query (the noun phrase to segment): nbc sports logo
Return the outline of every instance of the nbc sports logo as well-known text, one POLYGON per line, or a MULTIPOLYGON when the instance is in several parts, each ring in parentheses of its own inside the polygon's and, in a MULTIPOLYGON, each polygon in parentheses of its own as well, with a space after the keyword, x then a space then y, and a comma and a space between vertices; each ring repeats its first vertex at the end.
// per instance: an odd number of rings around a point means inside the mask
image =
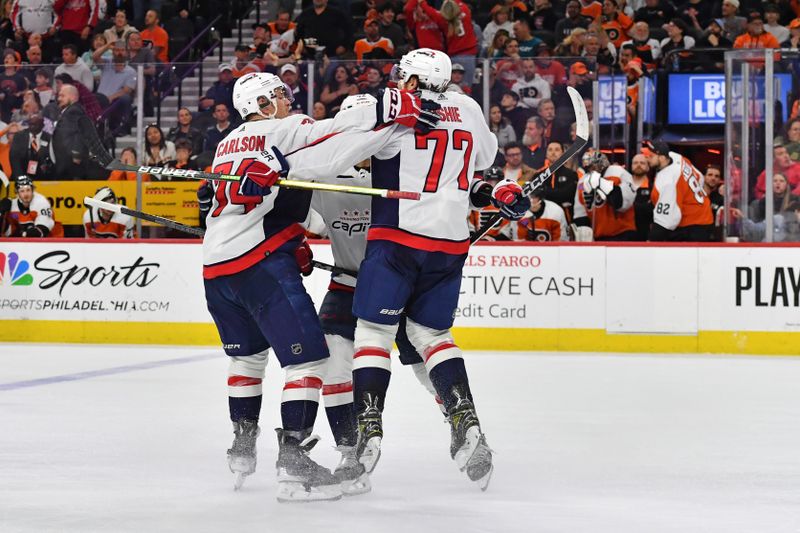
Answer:
POLYGON ((0 252, 0 285, 6 284, 9 279, 12 286, 25 286, 33 284, 33 277, 28 271, 30 266, 28 262, 24 260, 20 260, 17 253, 11 252, 7 257, 5 253, 0 252))

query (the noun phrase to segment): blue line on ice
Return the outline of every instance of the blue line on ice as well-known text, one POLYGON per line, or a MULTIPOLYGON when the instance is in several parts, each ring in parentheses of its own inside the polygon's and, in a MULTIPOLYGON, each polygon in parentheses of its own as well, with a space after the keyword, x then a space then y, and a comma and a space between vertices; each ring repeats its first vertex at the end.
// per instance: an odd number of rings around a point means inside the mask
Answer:
POLYGON ((0 383, 0 392, 19 389, 93 378, 168 366, 191 363, 220 357, 220 354, 203 354, 173 359, 154 361, 109 368, 48 377, 7 383, 0 383))

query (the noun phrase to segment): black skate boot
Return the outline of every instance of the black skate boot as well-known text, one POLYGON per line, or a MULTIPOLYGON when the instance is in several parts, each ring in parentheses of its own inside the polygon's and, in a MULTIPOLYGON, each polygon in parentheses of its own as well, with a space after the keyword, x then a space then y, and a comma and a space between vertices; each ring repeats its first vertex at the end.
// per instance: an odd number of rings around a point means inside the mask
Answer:
POLYGON ((457 402, 448 412, 448 417, 451 427, 451 456, 456 462, 461 471, 466 471, 469 478, 477 483, 484 492, 488 486, 493 471, 492 458, 492 450, 488 447, 485 437, 481 431, 478 418, 473 404, 461 389, 454 387, 452 394, 457 398, 457 402))
POLYGON ((327 469, 318 464, 309 457, 309 453, 319 440, 318 436, 314 435, 308 436, 300 440, 303 436, 300 432, 290 432, 276 427, 279 445, 278 459, 276 463, 278 483, 278 489, 277 498, 279 502, 304 502, 326 500, 339 500, 342 495, 339 480, 327 469))
POLYGON ((371 490, 371 484, 367 473, 363 464, 358 461, 355 446, 337 446, 337 449, 342 455, 340 462, 334 471, 334 476, 339 480, 342 491, 345 496, 352 496, 366 493, 371 490))
POLYGON ((232 446, 227 452, 229 467, 231 471, 235 474, 234 489, 238 490, 242 487, 245 477, 255 472, 257 463, 256 442, 260 430, 255 420, 241 419, 233 423, 235 437, 232 446))
POLYGON ((365 469, 368 474, 373 471, 380 457, 380 449, 383 435, 382 422, 382 415, 379 405, 379 397, 373 393, 365 393, 362 400, 363 408, 356 416, 357 424, 357 433, 356 456, 359 462, 364 465, 365 469))

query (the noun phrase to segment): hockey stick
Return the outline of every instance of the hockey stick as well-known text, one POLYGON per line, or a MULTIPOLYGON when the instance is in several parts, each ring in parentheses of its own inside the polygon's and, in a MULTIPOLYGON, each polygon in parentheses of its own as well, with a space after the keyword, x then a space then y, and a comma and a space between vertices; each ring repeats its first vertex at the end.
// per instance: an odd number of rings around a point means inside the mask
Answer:
MULTIPOLYGON (((391 199, 420 200, 422 193, 365 187, 279 179, 275 185, 285 188, 356 194, 381 197, 391 199)), ((115 160, 105 166, 109 170, 118 170, 145 173, 160 176, 192 179, 199 180, 214 180, 236 182, 241 181, 241 176, 229 174, 215 173, 193 170, 151 166, 142 166, 128 165, 115 160)))
MULTIPOLYGON (((130 209, 123 205, 118 204, 114 204, 88 197, 84 197, 84 205, 128 215, 129 216, 152 222, 180 231, 197 236, 204 237, 205 230, 187 225, 165 218, 130 209)), ((357 272, 314 260, 312 260, 312 266, 324 270, 329 271, 335 274, 345 274, 353 277, 357 277, 357 272)))
MULTIPOLYGON (((589 139, 589 124, 587 111, 582 96, 573 88, 568 86, 567 90, 572 102, 576 119, 576 140, 558 159, 531 179, 523 188, 522 193, 527 196, 547 182, 557 170, 573 157, 584 149, 589 139)), ((501 214, 495 214, 471 236, 470 244, 474 244, 493 228, 502 218, 501 214)))

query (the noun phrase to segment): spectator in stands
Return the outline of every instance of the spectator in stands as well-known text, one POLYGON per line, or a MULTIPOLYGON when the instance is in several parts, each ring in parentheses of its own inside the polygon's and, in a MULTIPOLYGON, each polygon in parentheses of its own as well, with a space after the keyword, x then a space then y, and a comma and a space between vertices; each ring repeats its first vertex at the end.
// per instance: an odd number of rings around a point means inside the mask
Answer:
POLYGON ((445 51, 445 37, 437 23, 424 12, 418 0, 408 0, 405 4, 404 11, 406 26, 419 48, 429 48, 442 51, 445 51))
POLYGON ((551 242, 568 241, 569 237, 565 213, 561 206, 545 197, 545 191, 539 188, 530 193, 531 207, 517 223, 517 228, 515 240, 520 241, 551 242))
POLYGON ((178 169, 198 170, 197 166, 192 158, 192 143, 187 139, 183 138, 178 140, 174 143, 176 155, 174 159, 167 162, 165 166, 178 169))
POLYGON ((722 17, 723 37, 734 43, 737 37, 745 32, 746 21, 745 17, 737 16, 740 4, 739 0, 723 0, 722 5, 722 17))
POLYGON ((788 28, 780 24, 780 8, 775 4, 769 3, 764 8, 764 17, 766 21, 764 25, 764 29, 775 37, 778 43, 782 43, 790 38, 790 33, 788 28))
POLYGON ((685 33, 688 29, 685 23, 680 18, 673 18, 664 28, 669 36, 661 41, 661 52, 663 56, 662 63, 667 59, 667 55, 672 51, 690 49, 695 46, 695 39, 685 33))
POLYGON ((0 3, 0 42, 6 43, 14 40, 14 26, 11 17, 13 2, 7 0, 0 3))
POLYGON ((556 107, 556 117, 563 117, 571 123, 573 111, 572 101, 567 91, 567 87, 572 87, 578 91, 587 103, 587 110, 591 109, 592 95, 592 82, 594 75, 587 67, 585 62, 577 61, 570 66, 566 85, 555 86, 551 97, 556 107))
POLYGON ((566 69, 560 61, 552 59, 552 48, 548 43, 543 43, 539 46, 537 55, 534 59, 537 74, 548 83, 551 88, 557 85, 562 85, 566 83, 567 77, 566 69))
POLYGON ((781 145, 785 147, 791 160, 795 162, 800 162, 800 117, 793 117, 784 125, 785 135, 777 137, 775 140, 775 145, 781 145))
POLYGON ((62 45, 73 44, 82 52, 89 49, 89 39, 92 32, 99 21, 99 14, 100 8, 98 0, 57 0, 52 7, 58 16, 55 25, 59 28, 58 37, 62 45))
POLYGON ((232 131, 234 127, 230 120, 230 114, 227 106, 223 103, 219 103, 214 106, 213 114, 216 124, 210 128, 205 132, 205 136, 203 151, 215 151, 217 145, 232 131))
POLYGON ((234 59, 231 64, 233 77, 238 78, 243 76, 248 73, 255 72, 260 72, 261 70, 251 59, 251 49, 249 45, 243 44, 237 44, 234 50, 234 59))
POLYGON ((134 69, 139 65, 143 65, 144 69, 143 72, 146 77, 154 76, 156 72, 155 63, 155 57, 153 51, 148 47, 144 47, 141 33, 137 31, 133 31, 128 33, 126 40, 127 53, 128 57, 128 64, 134 69))
MULTIPOLYGON (((547 181, 543 184, 542 190, 546 199, 553 202, 562 208, 567 214, 569 219, 572 220, 573 204, 578 181, 578 175, 576 171, 563 165, 561 168, 557 169, 551 179, 547 181)), ((548 167, 562 156, 564 152, 564 145, 558 141, 552 141, 547 145, 545 167, 548 167)))
POLYGON ((678 5, 676 14, 684 20, 688 26, 697 30, 702 30, 707 27, 713 18, 715 3, 704 0, 688 0, 678 5))
POLYGON ((624 72, 627 64, 633 59, 638 57, 638 52, 632 44, 625 44, 619 49, 618 60, 618 64, 619 70, 624 72))
POLYGON ((35 114, 28 118, 28 128, 22 130, 15 135, 11 144, 9 156, 12 172, 15 177, 26 175, 32 179, 52 179, 53 164, 50 157, 50 143, 52 139, 50 134, 44 131, 44 120, 41 115, 35 114))
POLYGON ((54 99, 53 84, 52 76, 49 70, 41 68, 35 71, 35 84, 33 89, 37 95, 42 107, 46 106, 50 101, 54 99))
POLYGON ((661 58, 661 49, 659 41, 650 37, 649 26, 644 22, 636 22, 632 27, 630 34, 631 39, 622 44, 623 49, 627 45, 633 45, 636 50, 636 55, 641 59, 643 64, 648 71, 655 69, 657 61, 661 58))
POLYGON ((326 108, 324 104, 320 101, 316 101, 313 105, 311 116, 312 119, 317 120, 322 120, 328 118, 326 108))
MULTIPOLYGON (((773 148, 773 174, 778 173, 782 174, 787 179, 790 189, 793 194, 800 195, 800 163, 793 162, 787 149, 784 145, 775 144, 773 148)), ((757 178, 757 182, 755 188, 755 198, 760 199, 764 198, 766 193, 765 182, 766 172, 762 171, 757 178)))
POLYGON ((490 106, 489 121, 489 127, 493 134, 497 137, 499 149, 502 149, 509 144, 516 141, 516 135, 513 128, 507 118, 503 117, 500 106, 496 104, 490 106))
MULTIPOLYGON (((119 159, 123 164, 133 166, 139 166, 136 150, 130 146, 122 150, 119 159)), ((115 170, 110 173, 108 180, 111 181, 137 181, 137 173, 131 171, 115 170)), ((149 174, 142 174, 142 181, 150 181, 150 177, 149 174)))
POLYGON ((511 89, 519 95, 520 99, 520 105, 525 108, 535 110, 543 98, 550 98, 551 94, 551 89, 549 84, 537 74, 534 59, 523 59, 521 63, 522 67, 521 69, 522 77, 515 82, 511 89))
POLYGON ((52 142, 55 159, 55 175, 62 179, 86 179, 90 174, 89 150, 85 140, 85 131, 87 127, 93 127, 83 108, 79 102, 80 95, 75 85, 63 84, 58 93, 57 100, 61 113, 52 136, 52 142))
POLYGON ((605 32, 608 37, 609 42, 614 45, 615 48, 619 48, 624 41, 628 39, 628 31, 632 26, 634 21, 629 17, 623 13, 617 0, 604 0, 603 6, 602 23, 601 27, 605 32))
MULTIPOLYGON (((324 54, 330 56, 339 56, 351 49, 353 31, 350 18, 337 8, 328 5, 328 0, 313 0, 313 5, 302 11, 296 20, 297 24, 296 33, 298 39, 316 39, 316 45, 325 47, 324 54)), ((311 53, 310 57, 313 57, 315 49, 309 46, 311 53)))
POLYGON ((193 117, 191 111, 184 107, 178 110, 177 120, 178 124, 169 130, 167 134, 166 139, 175 143, 177 148, 177 141, 181 139, 188 140, 192 148, 193 154, 198 154, 202 151, 203 145, 203 133, 192 125, 193 117))
POLYGON ((513 23, 510 19, 510 7, 499 4, 493 7, 490 12, 492 17, 490 21, 483 30, 483 47, 487 49, 491 48, 496 34, 500 30, 505 30, 508 36, 513 36, 513 23))
POLYGON ((780 48, 780 43, 771 33, 764 31, 764 24, 759 12, 752 12, 749 17, 746 27, 746 32, 739 36, 735 41, 733 47, 736 48, 758 49, 769 48, 780 48))
POLYGON ((24 46, 25 38, 36 34, 39 38, 39 42, 29 40, 28 45, 36 44, 47 50, 54 46, 56 30, 56 14, 53 8, 53 2, 33 2, 14 0, 11 17, 13 25, 15 44, 21 52, 25 50, 24 46))
MULTIPOLYGON (((41 114, 42 107, 37 94, 31 90, 26 90, 23 94, 23 102, 20 108, 13 112, 11 118, 11 122, 16 122, 26 127, 30 117, 37 114, 41 114)), ((48 130, 52 132, 52 124, 50 122, 48 130)))
POLYGON ((537 108, 537 116, 541 119, 544 126, 543 141, 545 145, 549 145, 552 140, 560 140, 561 136, 558 131, 554 131, 555 119, 556 115, 554 102, 549 98, 543 98, 540 102, 537 108))
POLYGON ((78 49, 76 45, 72 44, 67 44, 62 47, 62 56, 63 62, 55 70, 56 75, 64 73, 69 74, 73 79, 78 81, 91 90, 94 86, 94 77, 90 68, 78 55, 78 49))
POLYGON ((671 3, 667 0, 645 0, 644 5, 635 11, 635 22, 645 22, 649 27, 659 28, 663 26, 676 16, 675 9, 671 3))
POLYGON ((380 35, 387 38, 392 42, 395 47, 396 53, 404 53, 408 50, 407 41, 404 30, 396 21, 396 9, 392 2, 387 0, 377 8, 380 27, 380 35))
POLYGON ((306 85, 300 81, 298 71, 296 66, 292 64, 286 64, 281 67, 279 75, 281 79, 292 91, 293 101, 291 105, 291 112, 296 113, 307 114, 308 93, 306 85))
POLYGON ((233 87, 235 83, 231 65, 227 63, 223 63, 218 66, 218 79, 207 91, 203 99, 200 100, 199 105, 200 111, 207 111, 215 108, 216 104, 225 104, 228 109, 229 116, 233 111, 233 104, 232 99, 233 87))
POLYGON ((168 63, 169 43, 169 34, 160 25, 160 16, 156 10, 152 9, 146 12, 145 19, 145 28, 141 33, 141 40, 152 42, 152 52, 157 60, 162 63, 168 63))
POLYGON ((539 38, 532 35, 529 22, 526 18, 515 20, 513 28, 515 38, 519 46, 519 55, 524 58, 534 57, 539 46, 543 42, 539 38))
POLYGON ((102 107, 114 106, 113 110, 110 115, 115 123, 122 125, 123 131, 128 131, 130 127, 130 121, 134 95, 136 88, 136 71, 131 67, 127 65, 127 53, 124 41, 120 40, 114 42, 111 63, 102 58, 103 48, 97 50, 92 54, 95 62, 102 65, 102 74, 96 93, 104 96, 108 103, 102 107))
POLYGON ((522 143, 527 147, 527 151, 523 151, 523 162, 535 170, 541 169, 544 165, 546 153, 546 142, 544 138, 545 127, 544 123, 540 117, 535 116, 527 119, 525 130, 522 139, 522 143))
POLYGON ((788 27, 790 32, 790 38, 782 43, 782 48, 790 48, 797 49, 800 45, 800 18, 795 18, 790 22, 788 27))
POLYGON ((380 69, 375 65, 366 65, 364 69, 363 79, 358 85, 360 93, 370 95, 377 98, 382 90, 386 87, 386 81, 380 69))
POLYGON ((451 70, 451 77, 449 90, 456 90, 464 94, 471 95, 472 93, 472 85, 466 82, 465 77, 465 69, 460 63, 453 63, 451 70))
POLYGON ((171 141, 166 140, 162 130, 157 124, 149 124, 145 130, 145 152, 142 159, 141 164, 146 165, 161 166, 176 158, 175 144, 171 141))
POLYGON ((599 35, 595 33, 585 33, 583 40, 583 49, 582 56, 589 58, 593 58, 596 62, 599 73, 609 73, 616 66, 616 49, 613 43, 609 41, 603 45, 601 38, 603 34, 599 35))
POLYGON ((493 58, 494 57, 500 57, 503 53, 506 44, 509 39, 509 32, 504 29, 498 29, 488 47, 485 51, 485 57, 493 58))
POLYGON ((266 26, 267 36, 268 41, 272 42, 278 39, 288 31, 296 28, 296 24, 291 21, 291 12, 284 8, 282 8, 277 11, 276 20, 268 23, 266 26))
POLYGON ((472 15, 469 6, 461 0, 444 0, 439 11, 428 4, 427 0, 420 0, 419 4, 426 15, 436 23, 445 38, 445 50, 454 62, 457 62, 465 67, 465 78, 469 83, 473 79, 475 67, 475 58, 478 52, 478 43, 472 23, 472 15))
MULTIPOLYGON (((99 81, 103 70, 93 61, 93 52, 100 48, 104 47, 107 43, 105 37, 102 33, 97 33, 92 40, 92 49, 83 53, 81 59, 90 69, 94 78, 94 84, 96 85, 99 81)), ((110 49, 106 48, 106 50, 101 57, 106 60, 110 60, 112 55, 110 49)))
POLYGON ((719 52, 708 50, 700 55, 699 61, 701 68, 710 71, 714 70, 721 71, 724 69, 724 52, 732 47, 733 43, 724 36, 722 19, 713 19, 705 30, 697 43, 697 47, 702 48, 716 48, 719 52))
POLYGON ((631 162, 631 176, 633 188, 635 192, 634 204, 633 205, 637 236, 637 241, 647 241, 651 224, 653 220, 653 206, 651 200, 651 186, 649 174, 650 167, 646 157, 642 154, 635 154, 631 162))
POLYGON ((496 74, 497 78, 508 88, 512 87, 517 80, 522 77, 522 64, 521 57, 519 53, 519 44, 516 39, 508 39, 505 43, 503 50, 495 64, 497 69, 496 74))
POLYGON ((550 0, 534 0, 534 12, 529 16, 530 26, 533 31, 553 31, 559 18, 554 9, 550 0))
POLYGON ((36 69, 43 68, 43 60, 41 47, 37 46, 30 46, 26 52, 27 63, 23 63, 23 69, 20 70, 28 80, 29 85, 33 85, 35 81, 35 73, 36 69))
MULTIPOLYGON (((780 173, 775 173, 773 176, 773 213, 776 214, 787 211, 789 204, 800 201, 800 197, 794 194, 790 191, 787 177, 780 173)), ((764 220, 766 216, 766 196, 752 202, 750 206, 750 219, 755 222, 759 222, 764 220)))
POLYGON ((342 65, 337 65, 334 70, 330 80, 324 84, 323 89, 320 95, 320 100, 326 107, 326 114, 331 117, 337 112, 341 104, 346 97, 354 94, 358 94, 359 90, 347 69, 342 65))
POLYGON ((709 198, 714 219, 716 222, 718 213, 724 206, 724 190, 722 178, 722 171, 720 166, 715 164, 709 164, 706 168, 704 175, 704 191, 709 198))
POLYGON ((500 105, 503 117, 506 118, 513 128, 517 137, 520 138, 526 126, 527 119, 531 116, 531 111, 519 105, 519 94, 513 91, 506 91, 501 98, 500 105))
MULTIPOLYGON (((179 53, 193 39, 195 32, 195 26, 194 22, 190 17, 189 11, 184 8, 177 13, 179 14, 165 21, 164 28, 173 43, 180 43, 174 49, 168 50, 168 55, 170 59, 179 53)), ((261 52, 262 55, 266 50, 266 45, 261 52)), ((185 60, 185 56, 179 58, 185 60)))
POLYGON ((516 142, 512 142, 507 144, 504 150, 504 155, 506 164, 503 170, 504 178, 510 180, 515 181, 524 186, 528 182, 532 179, 535 174, 535 170, 523 162, 524 154, 528 149, 522 143, 516 142))
POLYGON ((105 30, 104 35, 107 42, 112 45, 115 42, 119 40, 124 42, 130 32, 137 31, 135 27, 129 25, 126 12, 122 9, 118 9, 114 17, 114 24, 110 29, 105 30))
POLYGON ((21 106, 22 101, 21 97, 23 92, 27 87, 27 80, 19 71, 19 54, 13 50, 7 49, 3 55, 5 68, 0 75, 0 114, 3 121, 8 122, 13 111, 21 106))
POLYGON ((368 17, 364 23, 364 29, 365 37, 357 40, 354 45, 354 52, 359 63, 363 60, 364 55, 377 48, 384 49, 390 58, 394 55, 394 46, 391 40, 380 35, 380 24, 377 17, 368 17))

